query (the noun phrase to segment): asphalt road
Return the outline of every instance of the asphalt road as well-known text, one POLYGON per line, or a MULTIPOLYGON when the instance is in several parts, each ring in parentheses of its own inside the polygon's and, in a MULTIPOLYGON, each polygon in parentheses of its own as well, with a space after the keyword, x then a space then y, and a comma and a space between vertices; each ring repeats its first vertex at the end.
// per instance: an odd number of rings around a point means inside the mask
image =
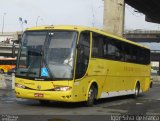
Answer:
POLYGON ((46 105, 42 105, 37 101, 34 100, 18 99, 14 96, 14 92, 11 90, 0 90, 0 120, 5 121, 59 121, 104 121, 137 121, 135 120, 140 121, 152 121, 160 121, 160 85, 156 84, 155 86, 146 93, 135 99, 130 96, 126 96, 111 98, 104 99, 98 100, 96 104, 92 107, 87 107, 82 103, 68 103, 52 102, 46 105))

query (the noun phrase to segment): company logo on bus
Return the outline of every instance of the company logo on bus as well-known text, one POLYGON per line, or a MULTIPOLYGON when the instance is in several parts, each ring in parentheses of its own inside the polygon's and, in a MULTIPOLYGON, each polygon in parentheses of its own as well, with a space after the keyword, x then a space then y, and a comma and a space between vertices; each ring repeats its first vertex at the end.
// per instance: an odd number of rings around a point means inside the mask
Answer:
POLYGON ((37 89, 40 90, 41 88, 40 84, 39 86, 38 84, 37 89))

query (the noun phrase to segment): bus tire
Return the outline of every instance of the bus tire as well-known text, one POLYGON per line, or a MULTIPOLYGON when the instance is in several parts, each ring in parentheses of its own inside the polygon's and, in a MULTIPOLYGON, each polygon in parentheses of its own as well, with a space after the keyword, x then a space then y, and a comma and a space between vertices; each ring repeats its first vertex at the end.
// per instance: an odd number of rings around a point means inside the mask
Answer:
POLYGON ((97 88, 92 84, 88 92, 88 97, 86 103, 87 106, 93 106, 94 103, 97 95, 97 88))
POLYGON ((4 74, 4 70, 2 68, 0 71, 1 74, 4 74))
POLYGON ((136 85, 135 89, 135 93, 134 93, 133 97, 136 98, 139 96, 140 92, 140 85, 139 81, 136 85))
POLYGON ((153 87, 153 83, 151 81, 150 86, 151 89, 153 87))

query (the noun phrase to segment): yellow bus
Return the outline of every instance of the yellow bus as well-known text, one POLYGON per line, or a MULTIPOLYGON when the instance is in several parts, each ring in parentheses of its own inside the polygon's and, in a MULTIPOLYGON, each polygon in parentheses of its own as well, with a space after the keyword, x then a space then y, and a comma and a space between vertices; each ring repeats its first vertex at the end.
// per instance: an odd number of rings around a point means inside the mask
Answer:
POLYGON ((7 58, 4 57, 0 58, 0 72, 2 73, 6 73, 11 70, 15 68, 16 66, 16 58, 7 58))
POLYGON ((41 27, 35 27, 27 29, 24 33, 21 42, 18 58, 16 74, 15 89, 16 96, 19 98, 23 98, 39 100, 42 104, 48 101, 77 102, 85 101, 88 106, 93 105, 95 100, 97 99, 116 96, 127 95, 134 95, 136 98, 140 92, 146 92, 149 88, 151 84, 150 75, 150 50, 143 46, 120 37, 110 34, 98 29, 79 26, 43 26, 41 27))

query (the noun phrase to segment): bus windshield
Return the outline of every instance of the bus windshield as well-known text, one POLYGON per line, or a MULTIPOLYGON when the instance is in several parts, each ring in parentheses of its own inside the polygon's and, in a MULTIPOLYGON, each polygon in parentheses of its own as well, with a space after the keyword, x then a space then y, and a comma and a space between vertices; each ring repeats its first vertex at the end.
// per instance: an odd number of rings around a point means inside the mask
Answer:
POLYGON ((73 69, 75 50, 76 46, 77 32, 73 31, 29 31, 25 32, 22 38, 21 46, 18 59, 17 67, 16 76, 18 76, 26 78, 43 79, 43 80, 48 79, 58 80, 71 79, 73 78, 73 69))

